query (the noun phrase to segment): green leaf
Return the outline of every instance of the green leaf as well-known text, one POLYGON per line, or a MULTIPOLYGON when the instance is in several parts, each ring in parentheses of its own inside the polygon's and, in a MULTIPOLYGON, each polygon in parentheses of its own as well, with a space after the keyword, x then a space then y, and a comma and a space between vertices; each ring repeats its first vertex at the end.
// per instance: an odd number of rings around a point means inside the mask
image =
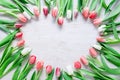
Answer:
POLYGON ((80 13, 83 7, 83 0, 78 0, 78 7, 77 8, 79 12, 80 10, 80 13))
POLYGON ((112 0, 107 7, 105 11, 105 13, 107 13, 112 10, 110 9, 111 7, 117 0, 112 0))
POLYGON ((7 25, 0 25, 0 30, 1 30, 6 33, 11 33, 11 31, 5 26, 7 25))
POLYGON ((67 73, 63 71, 63 73, 62 73, 65 80, 74 80, 71 78, 73 77, 67 74, 67 73))
POLYGON ((32 75, 31 80, 35 80, 36 75, 36 71, 34 71, 32 75))
POLYGON ((95 9, 97 5, 98 1, 99 0, 92 0, 90 7, 90 11, 96 10, 95 9))
POLYGON ((12 77, 12 80, 17 80, 18 76, 20 72, 21 68, 22 67, 18 66, 12 77))
POLYGON ((114 36, 116 39, 120 39, 119 38, 116 27, 114 21, 112 25, 112 27, 114 36))

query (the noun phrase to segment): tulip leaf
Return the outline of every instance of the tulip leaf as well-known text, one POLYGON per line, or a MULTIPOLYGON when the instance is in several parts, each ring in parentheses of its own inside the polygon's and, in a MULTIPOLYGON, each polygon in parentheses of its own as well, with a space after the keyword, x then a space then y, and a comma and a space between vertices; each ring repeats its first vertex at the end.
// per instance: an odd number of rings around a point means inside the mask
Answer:
POLYGON ((36 71, 34 71, 32 75, 31 80, 35 80, 36 75, 36 71))
POLYGON ((114 21, 112 25, 112 27, 114 36, 116 39, 120 39, 119 38, 116 27, 114 21))
POLYGON ((71 78, 73 77, 67 74, 67 73, 63 71, 63 73, 62 73, 65 80, 74 80, 71 78))
POLYGON ((11 33, 11 31, 5 26, 7 25, 0 25, 0 30, 1 30, 6 33, 11 33))
POLYGON ((98 1, 99 0, 92 0, 90 7, 90 11, 96 10, 95 9, 97 5, 98 1))
POLYGON ((19 74, 21 69, 21 66, 18 66, 12 77, 12 80, 17 80, 19 74))

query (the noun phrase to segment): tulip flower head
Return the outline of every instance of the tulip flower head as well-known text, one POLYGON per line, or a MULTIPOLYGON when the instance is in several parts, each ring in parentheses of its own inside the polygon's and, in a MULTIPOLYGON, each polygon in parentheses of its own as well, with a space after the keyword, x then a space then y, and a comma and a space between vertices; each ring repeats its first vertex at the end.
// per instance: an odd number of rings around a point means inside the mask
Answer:
POLYGON ((102 26, 98 27, 98 32, 100 33, 105 31, 106 29, 106 25, 100 25, 102 26))
POLYGON ((25 56, 26 55, 32 51, 32 49, 30 48, 25 48, 21 51, 21 55, 25 56))
POLYGON ((77 8, 74 12, 74 18, 76 19, 78 16, 78 12, 77 8))
POLYGON ((88 61, 85 56, 83 56, 80 58, 80 62, 81 61, 83 65, 88 65, 88 61))
POLYGON ((57 21, 60 26, 63 25, 64 21, 63 17, 59 17, 57 21))
POLYGON ((33 11, 34 11, 34 15, 37 17, 39 17, 40 13, 39 8, 36 6, 34 6, 33 11))
POLYGON ((73 75, 73 69, 71 65, 70 65, 66 67, 67 71, 67 72, 69 75, 73 75))
POLYGON ((22 32, 19 32, 14 36, 19 39, 22 38, 23 34, 22 32))
POLYGON ((67 19, 71 19, 72 17, 72 11, 71 10, 67 10, 67 19))
POLYGON ((52 17, 55 18, 57 17, 58 13, 58 8, 56 7, 55 6, 52 10, 52 17))
POLYGON ((49 74, 52 72, 52 66, 51 65, 47 65, 46 68, 46 73, 49 74))
POLYGON ((91 11, 89 15, 90 20, 91 19, 95 19, 97 16, 97 12, 95 11, 91 11))
POLYGON ((25 42, 25 40, 19 40, 21 41, 17 42, 17 46, 19 47, 24 46, 25 42))
POLYGON ((98 50, 101 50, 102 48, 102 46, 98 45, 93 45, 94 48, 98 50))
POLYGON ((31 17, 27 12, 23 12, 23 14, 29 21, 31 18, 31 17))
POLYGON ((43 12, 45 16, 47 16, 49 12, 48 9, 48 7, 46 6, 43 7, 43 12))
POLYGON ((92 48, 89 49, 89 52, 92 57, 97 57, 98 54, 96 50, 92 47, 92 48))
POLYGON ((27 22, 27 18, 22 14, 19 14, 18 17, 18 19, 22 22, 26 23, 27 22))
POLYGON ((93 20, 93 24, 96 26, 98 26, 102 23, 102 19, 101 18, 97 18, 93 20))
POLYGON ((29 64, 35 64, 36 60, 36 56, 35 55, 31 55, 33 56, 30 56, 29 60, 29 64))
POLYGON ((60 77, 61 73, 61 71, 59 67, 57 67, 55 73, 56 77, 60 77))
POLYGON ((16 25, 15 23, 15 28, 20 28, 24 25, 23 24, 17 23, 16 25))
POLYGON ((82 12, 83 17, 86 19, 88 18, 89 14, 89 8, 87 7, 85 7, 82 12))
POLYGON ((36 67, 37 71, 43 70, 42 69, 44 65, 44 62, 42 61, 38 61, 36 65, 36 67))
POLYGON ((74 68, 77 69, 81 69, 81 63, 79 61, 75 61, 77 62, 74 62, 74 68))
POLYGON ((98 37, 95 39, 99 42, 105 42, 106 40, 102 37, 98 37))

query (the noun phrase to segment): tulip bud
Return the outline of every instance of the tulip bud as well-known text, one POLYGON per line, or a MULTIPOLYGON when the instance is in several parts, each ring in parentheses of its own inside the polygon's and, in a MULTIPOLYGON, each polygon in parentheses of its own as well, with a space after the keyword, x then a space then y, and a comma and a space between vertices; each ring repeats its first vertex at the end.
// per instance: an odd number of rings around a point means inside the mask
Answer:
POLYGON ((49 74, 52 72, 52 66, 51 65, 47 65, 46 68, 46 73, 49 74))
POLYGON ((25 56, 26 55, 32 51, 31 48, 25 48, 21 51, 21 55, 25 56))
POLYGON ((77 62, 74 62, 74 68, 77 69, 81 69, 81 63, 79 61, 75 61, 77 62))
POLYGON ((23 34, 22 32, 19 32, 14 36, 19 39, 22 38, 23 34))
POLYGON ((72 65, 71 67, 70 65, 66 67, 68 75, 73 75, 73 70, 72 65))
POLYGON ((92 57, 97 57, 98 53, 97 52, 94 48, 91 48, 90 47, 89 52, 92 57))
POLYGON ((45 16, 47 16, 49 11, 48 12, 48 7, 46 6, 43 7, 43 12, 45 16))
POLYGON ((29 21, 31 18, 31 17, 27 12, 23 12, 23 14, 29 21))
POLYGON ((95 19, 93 20, 93 24, 96 26, 98 26, 102 23, 102 19, 100 18, 95 19))
POLYGON ((24 45, 25 41, 26 40, 20 40, 17 44, 18 47, 20 47, 24 45))
POLYGON ((52 10, 52 17, 56 18, 58 14, 58 8, 56 7, 55 6, 52 10))
POLYGON ((38 17, 39 17, 40 13, 39 9, 36 5, 33 9, 34 13, 35 16, 38 17))
POLYGON ((71 19, 72 17, 72 11, 71 10, 67 10, 67 19, 71 19))
POLYGON ((97 17, 97 13, 95 11, 91 11, 89 15, 90 20, 91 19, 95 19, 97 17))
POLYGON ((88 65, 88 61, 85 56, 83 56, 80 58, 80 62, 81 61, 83 65, 88 65))
POLYGON ((35 55, 31 55, 33 56, 30 56, 29 60, 29 64, 35 64, 36 60, 36 56, 35 55))
POLYGON ((20 28, 24 25, 19 23, 18 23, 16 24, 15 25, 16 28, 20 28))
POLYGON ((98 37, 95 39, 99 42, 105 42, 106 40, 102 37, 98 37))
POLYGON ((74 12, 74 18, 76 19, 78 16, 78 12, 77 8, 74 12))
POLYGON ((59 17, 57 21, 60 26, 63 25, 64 21, 63 17, 59 17))
POLYGON ((56 76, 56 77, 60 77, 61 73, 61 71, 59 67, 56 68, 56 74, 55 72, 56 76))
POLYGON ((100 25, 102 26, 98 27, 98 32, 104 32, 106 29, 106 25, 100 25))
POLYGON ((18 19, 22 22, 26 23, 27 22, 27 18, 22 14, 19 14, 18 17, 18 19))
POLYGON ((83 17, 86 19, 88 18, 89 14, 89 8, 87 7, 85 7, 82 12, 83 17))
POLYGON ((36 65, 36 66, 37 71, 41 71, 39 70, 43 69, 44 62, 42 61, 38 61, 36 65))

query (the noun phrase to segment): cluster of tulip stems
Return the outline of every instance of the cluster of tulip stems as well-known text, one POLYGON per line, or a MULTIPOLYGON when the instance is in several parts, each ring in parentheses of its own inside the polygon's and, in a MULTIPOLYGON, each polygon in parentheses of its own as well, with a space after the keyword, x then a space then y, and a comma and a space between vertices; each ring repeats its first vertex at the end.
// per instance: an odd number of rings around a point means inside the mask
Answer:
POLYGON ((10 0, 12 1, 5 0, 1 0, 0 3, 0 13, 3 14, 7 14, 8 18, 12 18, 12 20, 4 19, 0 19, 0 30, 7 34, 7 36, 0 41, 0 48, 4 48, 4 51, 1 52, 2 56, 0 58, 0 79, 1 79, 10 72, 15 69, 15 71, 13 75, 12 76, 12 80, 27 80, 27 77, 31 71, 34 67, 35 65, 36 71, 35 69, 30 79, 31 80, 39 80, 43 70, 45 69, 47 76, 45 80, 53 80, 54 74, 55 74, 57 80, 74 80, 75 78, 79 80, 88 80, 92 79, 97 80, 118 80, 120 72, 120 53, 110 46, 112 44, 119 44, 120 40, 119 36, 120 30, 118 30, 118 26, 120 25, 120 22, 116 20, 119 18, 120 9, 120 5, 119 0, 111 0, 107 5, 105 0, 78 0, 78 4, 76 8, 77 9, 73 9, 73 0, 44 0, 44 5, 46 6, 42 7, 41 6, 40 0, 10 0), (34 55, 30 55, 31 51, 33 50, 28 47, 25 47, 25 40, 22 38, 23 34, 21 30, 22 27, 29 21, 33 18, 39 18, 39 17, 41 13, 41 10, 46 18, 50 13, 54 20, 56 20, 56 21, 60 27, 62 26, 64 22, 64 18, 66 18, 69 20, 77 19, 77 18, 80 12, 85 20, 90 20, 98 30, 100 36, 96 38, 96 39, 98 43, 92 46, 89 50, 89 54, 87 57, 83 55, 84 56, 81 56, 79 60, 75 61, 73 65, 71 65, 67 66, 65 70, 64 70, 59 67, 55 68, 50 65, 44 65, 44 61, 40 60, 37 61, 37 57, 34 55), (14 40, 17 40, 16 46, 12 44, 14 40), (101 19, 101 14, 102 12, 105 16, 101 19), (33 7, 33 9, 30 9, 28 5, 34 6, 33 7), (109 67, 110 64, 114 66, 115 67, 109 67), (113 37, 108 37, 111 36, 113 37), (83 68, 81 67, 84 66, 83 68))

